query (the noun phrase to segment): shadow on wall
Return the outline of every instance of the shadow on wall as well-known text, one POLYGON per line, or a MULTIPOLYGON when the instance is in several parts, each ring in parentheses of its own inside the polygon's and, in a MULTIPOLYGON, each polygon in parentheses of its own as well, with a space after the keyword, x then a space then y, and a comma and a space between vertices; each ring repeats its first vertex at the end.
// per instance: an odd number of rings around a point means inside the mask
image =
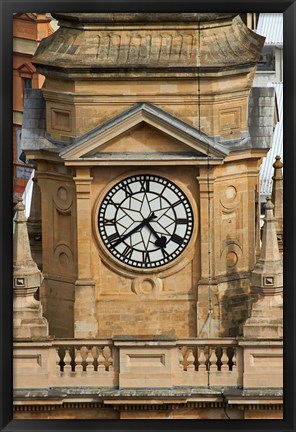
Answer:
POLYGON ((238 271, 240 256, 242 252, 236 241, 227 236, 226 242, 227 246, 227 252, 223 255, 223 259, 225 259, 225 270, 224 275, 220 277, 219 286, 219 305, 220 311, 221 337, 234 337, 243 335, 243 326, 245 322, 250 316, 253 303, 257 300, 257 295, 251 292, 250 277, 252 272, 238 271))

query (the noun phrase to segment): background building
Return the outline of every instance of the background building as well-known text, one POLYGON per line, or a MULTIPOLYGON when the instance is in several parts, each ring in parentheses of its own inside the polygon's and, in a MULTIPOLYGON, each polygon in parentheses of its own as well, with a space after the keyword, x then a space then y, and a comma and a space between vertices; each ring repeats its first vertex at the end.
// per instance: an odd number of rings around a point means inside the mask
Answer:
POLYGON ((53 33, 53 29, 50 24, 51 20, 46 14, 26 13, 15 13, 13 16, 13 158, 13 180, 14 184, 13 189, 14 196, 12 201, 16 204, 18 195, 23 193, 28 180, 31 176, 32 168, 30 164, 24 163, 25 158, 21 157, 22 152, 20 147, 23 112, 24 89, 29 88, 41 88, 44 81, 44 77, 36 72, 35 68, 31 62, 32 57, 36 50, 41 40, 53 33))
POLYGON ((260 13, 256 32, 266 37, 262 57, 259 63, 256 75, 254 81, 254 86, 259 86, 274 87, 276 92, 277 112, 278 121, 274 131, 271 148, 266 156, 263 160, 260 172, 260 184, 261 204, 265 202, 267 196, 271 194, 272 189, 273 163, 277 155, 283 158, 283 14, 279 13, 260 13))

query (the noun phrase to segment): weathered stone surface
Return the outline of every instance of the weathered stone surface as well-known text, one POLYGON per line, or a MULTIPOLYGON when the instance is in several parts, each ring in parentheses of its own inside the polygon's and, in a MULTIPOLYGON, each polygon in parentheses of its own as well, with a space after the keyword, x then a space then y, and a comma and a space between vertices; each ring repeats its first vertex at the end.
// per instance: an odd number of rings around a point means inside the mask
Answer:
POLYGON ((42 233, 41 210, 41 200, 40 189, 37 182, 36 178, 34 176, 33 181, 33 187, 31 203, 30 211, 30 215, 27 221, 27 225, 30 242, 31 252, 33 260, 35 261, 39 269, 42 271, 42 233))
POLYGON ((42 315, 42 308, 40 302, 35 299, 34 295, 41 284, 43 277, 36 264, 32 259, 25 215, 25 207, 20 197, 16 206, 15 228, 13 250, 13 288, 14 292, 13 309, 13 327, 14 339, 20 339, 45 338, 49 336, 47 320, 42 315))
POLYGON ((152 22, 166 23, 169 22, 201 22, 205 21, 209 22, 212 21, 216 22, 219 20, 223 20, 226 18, 231 18, 237 15, 236 13, 162 13, 53 13, 52 16, 63 21, 71 21, 72 25, 74 23, 78 24, 95 23, 103 25, 109 23, 115 25, 119 25, 123 23, 140 23, 142 24, 152 22))
MULTIPOLYGON (((102 135, 122 127, 124 132, 124 123, 131 127, 129 122, 133 122, 133 129, 132 133, 125 133, 122 138, 121 151, 128 156, 142 151, 147 150, 147 154, 152 153, 162 153, 167 149, 163 146, 149 148, 148 142, 145 146, 138 139, 140 135, 144 135, 142 140, 148 141, 153 135, 154 130, 157 126, 161 127, 162 131, 169 133, 171 129, 175 130, 174 139, 181 133, 179 142, 174 146, 171 139, 166 147, 172 154, 183 151, 195 151, 197 157, 201 157, 207 155, 211 157, 223 158, 228 154, 228 150, 222 145, 216 142, 205 134, 176 117, 149 103, 138 103, 102 124, 95 128, 78 137, 73 137, 69 146, 60 152, 61 157, 71 157, 77 149, 81 158, 82 156, 79 148, 84 144, 84 153, 86 158, 96 156, 103 151, 119 153, 114 139, 109 143, 105 137, 104 145, 97 146, 95 155, 91 145, 95 139, 100 140, 102 135), (128 135, 134 139, 133 146, 126 142, 129 138, 128 135), (146 130, 141 133, 141 128, 146 126, 146 130), (87 142, 91 142, 88 150, 87 146, 87 142), (127 149, 132 150, 127 153, 127 149), (138 127, 137 131, 133 130, 138 127), (188 142, 191 144, 189 147, 188 142)), ((165 137, 162 137, 163 142, 165 137)))
POLYGON ((54 148, 55 146, 49 141, 45 137, 46 122, 45 121, 45 102, 43 96, 42 90, 38 89, 26 89, 24 96, 24 109, 22 131, 21 142, 21 146, 22 150, 30 149, 47 148, 54 148))
MULTIPOLYGON (((127 69, 131 66, 141 69, 141 65, 145 65, 151 69, 159 67, 179 68, 181 73, 183 69, 201 67, 225 67, 240 64, 252 65, 258 61, 264 38, 250 31, 237 15, 234 19, 234 14, 219 14, 219 23, 224 25, 217 25, 217 14, 201 14, 202 18, 201 22, 196 14, 187 14, 190 21, 182 20, 182 15, 171 14, 169 27, 163 32, 164 21, 159 22, 159 14, 154 22, 154 27, 146 26, 141 22, 128 29, 124 29, 117 27, 120 21, 115 24, 111 18, 106 24, 107 17, 96 14, 82 14, 78 19, 81 24, 85 18, 84 25, 77 26, 77 15, 63 14, 67 21, 60 21, 61 27, 49 38, 41 43, 33 59, 34 63, 39 68, 48 63, 53 67, 87 69, 98 70, 115 66, 127 69)), ((129 18, 136 22, 140 14, 129 14, 129 18)), ((153 21, 153 14, 149 14, 150 20, 153 21)), ((125 22, 127 17, 122 14, 125 22)), ((48 70, 46 75, 53 73, 48 70)), ((67 74, 65 69, 62 73, 67 74)))
POLYGON ((263 38, 249 30, 236 14, 200 14, 186 14, 172 15, 160 23, 161 15, 145 14, 122 14, 123 22, 117 21, 121 14, 83 14, 79 17, 71 14, 62 14, 61 28, 41 43, 34 57, 35 66, 47 77, 43 91, 46 101, 46 115, 47 131, 52 139, 68 144, 70 137, 82 135, 136 103, 145 101, 153 103, 217 140, 238 140, 246 136, 247 126, 248 95, 263 44, 263 38), (147 20, 146 24, 136 21, 140 18, 147 20), (212 76, 220 77, 213 81, 212 76))
MULTIPOLYGON (((264 397, 271 402, 271 394, 274 397, 282 392, 283 386, 283 343, 282 338, 275 337, 272 341, 268 335, 268 329, 267 329, 265 338, 263 337, 258 339, 258 335, 251 338, 253 340, 246 338, 238 343, 243 347, 244 357, 244 377, 243 381, 244 393, 247 396, 253 393, 252 397, 258 400, 259 395, 264 397), (257 397, 254 396, 257 392, 257 397)), ((264 323, 262 327, 264 329, 264 323)))
POLYGON ((252 275, 252 286, 265 295, 272 295, 281 294, 283 290, 283 274, 282 261, 279 252, 276 233, 276 219, 273 214, 274 206, 271 201, 271 197, 267 197, 267 202, 265 208, 265 216, 264 221, 262 243, 259 260, 257 262, 252 275))
POLYGON ((267 202, 265 208, 265 213, 262 243, 259 260, 257 262, 251 276, 251 282, 253 290, 260 298, 254 303, 250 318, 245 322, 243 330, 245 337, 254 338, 276 338, 278 339, 283 337, 283 301, 282 297, 283 289, 283 274, 282 261, 279 252, 276 231, 276 220, 273 215, 274 206, 271 201, 271 197, 267 197, 267 202))
POLYGON ((270 296, 259 299, 253 306, 251 316, 245 323, 243 329, 244 337, 249 338, 273 338, 278 339, 283 338, 283 327, 282 323, 283 315, 283 305, 281 296, 269 297, 270 296))
POLYGON ((273 87, 263 88, 253 87, 250 92, 248 116, 248 123, 252 145, 255 148, 270 148, 274 127, 275 103, 275 91, 273 87))

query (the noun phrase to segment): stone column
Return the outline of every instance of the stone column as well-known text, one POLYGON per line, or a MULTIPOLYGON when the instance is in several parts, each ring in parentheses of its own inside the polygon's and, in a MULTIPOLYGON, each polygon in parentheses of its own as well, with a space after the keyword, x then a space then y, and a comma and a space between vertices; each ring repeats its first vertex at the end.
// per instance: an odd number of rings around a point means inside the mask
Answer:
POLYGON ((272 178, 273 180, 272 197, 272 201, 274 205, 274 215, 276 219, 276 230, 279 249, 280 253, 283 254, 283 181, 282 170, 283 164, 280 156, 276 156, 276 160, 273 165, 274 169, 274 174, 272 178))
POLYGON ((200 231, 201 253, 201 278, 198 284, 197 325, 197 336, 202 338, 219 337, 218 289, 217 282, 215 278, 215 249, 214 226, 214 181, 212 169, 207 167, 200 167, 200 174, 197 178, 199 183, 200 193, 200 231))
POLYGON ((25 207, 22 201, 22 198, 18 198, 18 202, 16 206, 15 231, 13 241, 13 290, 14 294, 13 307, 13 325, 14 339, 42 339, 47 338, 49 334, 47 321, 42 315, 42 308, 41 303, 34 298, 34 294, 40 286, 42 279, 42 275, 36 264, 33 260, 31 255, 30 246, 25 214, 25 207))
POLYGON ((258 296, 258 299, 253 305, 250 318, 245 323, 243 329, 244 338, 282 338, 283 334, 283 301, 282 297, 283 289, 283 275, 282 262, 278 246, 276 231, 276 219, 273 214, 274 206, 271 201, 271 197, 267 197, 267 202, 265 208, 265 216, 264 220, 262 244, 260 256, 251 275, 251 285, 253 293, 258 296))
POLYGON ((92 178, 90 175, 90 168, 86 167, 76 169, 76 176, 74 179, 76 186, 77 224, 78 278, 75 284, 74 324, 74 338, 93 338, 97 337, 98 327, 98 322, 96 318, 96 307, 95 284, 92 278, 91 259, 91 245, 92 239, 91 216, 92 209, 91 206, 91 195, 90 197, 92 178))

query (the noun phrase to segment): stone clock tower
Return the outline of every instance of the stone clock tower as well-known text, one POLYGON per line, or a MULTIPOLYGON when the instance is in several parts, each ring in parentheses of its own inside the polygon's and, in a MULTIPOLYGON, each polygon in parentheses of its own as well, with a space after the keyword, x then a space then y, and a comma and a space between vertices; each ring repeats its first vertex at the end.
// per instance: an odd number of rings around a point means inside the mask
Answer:
POLYGON ((268 148, 264 139, 251 139, 261 124, 251 122, 256 110, 271 121, 264 134, 271 135, 274 110, 271 89, 266 89, 266 94, 249 94, 264 39, 247 28, 237 14, 54 14, 61 27, 51 36, 42 41, 33 60, 38 72, 46 76, 42 91, 31 90, 27 94, 22 144, 28 159, 34 161, 41 199, 42 249, 44 280, 40 296, 51 333, 57 337, 106 338, 117 336, 166 336, 180 338, 200 338, 239 335, 251 309, 250 274, 255 264, 258 212, 256 201, 260 163, 268 148))

